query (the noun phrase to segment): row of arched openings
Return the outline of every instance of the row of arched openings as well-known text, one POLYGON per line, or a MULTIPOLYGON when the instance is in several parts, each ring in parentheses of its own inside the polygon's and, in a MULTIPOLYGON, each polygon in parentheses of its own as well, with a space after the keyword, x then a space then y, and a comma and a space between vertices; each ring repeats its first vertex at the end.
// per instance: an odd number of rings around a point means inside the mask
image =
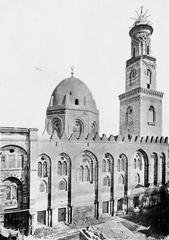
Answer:
MULTIPOLYGON (((145 154, 143 157, 142 154, 138 152, 134 155, 133 165, 133 169, 136 169, 137 171, 141 171, 143 167, 143 159, 144 161, 144 173, 145 171, 144 178, 144 183, 148 183, 148 159, 145 154)), ((127 172, 127 157, 123 154, 121 154, 118 159, 117 164, 117 168, 118 172, 124 172, 119 178, 118 182, 123 184, 125 181, 126 176, 127 172)), ((91 177, 90 165, 81 165, 79 168, 79 174, 78 176, 79 182, 89 182, 91 177)), ((60 162, 62 161, 58 161, 58 175, 63 175, 67 176, 67 165, 66 161, 60 162)), ((102 161, 102 172, 111 172, 111 162, 109 158, 104 158, 102 161)), ((154 185, 158 184, 157 183, 158 173, 158 162, 157 157, 154 153, 153 155, 154 161, 154 185)), ((165 182, 165 156, 163 153, 161 157, 162 159, 162 179, 163 185, 165 182)), ((140 174, 136 172, 135 181, 136 183, 140 183, 140 174)), ((105 184, 106 180, 104 178, 103 181, 103 186, 107 185, 105 184)), ((106 181, 108 182, 107 186, 110 186, 110 179, 106 181)))
MULTIPOLYGON (((118 184, 120 185, 124 185, 125 183, 125 178, 123 174, 121 174, 118 178, 118 184)), ((136 173, 134 176, 134 182, 135 184, 139 184, 140 182, 140 177, 139 173, 136 173)))
MULTIPOLYGON (((85 126, 84 122, 80 119, 75 119, 73 123, 72 132, 77 135, 76 136, 78 139, 85 131, 85 126)), ((56 132, 58 137, 60 138, 62 136, 63 130, 63 123, 61 119, 57 117, 52 120, 52 134, 55 130, 56 132)), ((97 125, 95 121, 91 124, 91 133, 94 134, 96 133, 97 125)))

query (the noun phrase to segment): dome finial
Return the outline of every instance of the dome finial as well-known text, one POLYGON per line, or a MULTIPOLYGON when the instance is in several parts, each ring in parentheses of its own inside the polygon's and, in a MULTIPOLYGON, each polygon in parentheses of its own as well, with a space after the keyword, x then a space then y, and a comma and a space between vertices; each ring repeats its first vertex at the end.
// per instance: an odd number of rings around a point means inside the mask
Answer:
POLYGON ((139 8, 141 8, 140 17, 143 13, 143 5, 139 8))
POLYGON ((73 79, 74 75, 74 66, 71 66, 71 76, 73 79))

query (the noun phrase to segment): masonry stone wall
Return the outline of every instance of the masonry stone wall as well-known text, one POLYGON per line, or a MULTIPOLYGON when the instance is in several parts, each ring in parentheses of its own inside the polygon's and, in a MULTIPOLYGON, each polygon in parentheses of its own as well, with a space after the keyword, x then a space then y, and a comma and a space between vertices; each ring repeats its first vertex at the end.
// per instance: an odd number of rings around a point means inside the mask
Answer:
MULTIPOLYGON (((98 201, 97 205, 97 209, 99 217, 104 216, 103 211, 103 202, 109 202, 109 208, 108 212, 110 215, 117 211, 118 200, 123 199, 123 203, 125 195, 124 185, 120 185, 118 181, 120 174, 118 171, 118 160, 120 155, 123 154, 127 157, 128 163, 128 169, 127 176, 128 180, 127 189, 127 196, 129 199, 128 204, 129 204, 128 208, 132 208, 134 193, 137 183, 133 183, 134 176, 136 171, 133 167, 133 154, 138 151, 143 152, 146 154, 148 161, 148 183, 153 186, 153 182, 154 166, 151 157, 153 153, 156 153, 158 157, 158 186, 162 185, 162 163, 160 159, 161 154, 164 153, 166 160, 166 166, 165 181, 169 181, 168 168, 168 148, 167 139, 161 138, 141 138, 133 137, 133 139, 115 137, 111 136, 108 140, 104 134, 103 137, 93 140, 93 138, 80 140, 73 138, 68 140, 68 138, 63 141, 58 139, 42 140, 39 144, 39 150, 36 152, 31 165, 36 167, 31 172, 31 181, 30 185, 32 194, 31 199, 31 204, 30 208, 34 211, 35 216, 37 216, 37 211, 47 211, 48 199, 44 194, 39 192, 39 183, 37 175, 37 171, 38 157, 43 153, 50 157, 51 161, 51 199, 52 221, 52 225, 56 225, 58 222, 58 212, 60 208, 66 208, 66 222, 67 220, 68 211, 71 211, 72 219, 82 218, 82 220, 89 217, 95 217, 96 200, 98 201), (79 182, 77 175, 77 170, 79 167, 83 154, 87 154, 90 151, 91 156, 95 156, 98 166, 98 174, 97 185, 98 195, 96 198, 95 186, 95 182, 79 182), (62 178, 63 177, 58 175, 57 163, 60 159, 62 153, 66 154, 70 158, 71 164, 71 175, 70 188, 68 187, 66 191, 59 190, 59 183, 62 178), (113 179, 113 189, 109 186, 103 186, 103 178, 110 174, 102 171, 102 161, 105 157, 105 153, 109 153, 113 158, 114 162, 113 172, 114 170, 113 179), (68 209, 69 201, 71 209, 68 209)), ((140 175, 141 179, 140 183, 144 189, 144 180, 144 164, 140 175)), ((139 193, 139 188, 137 194, 139 193)))
POLYGON ((150 137, 153 133, 153 136, 158 136, 162 135, 162 102, 161 98, 148 96, 144 95, 141 97, 140 106, 140 135, 143 136, 149 135, 150 137), (149 123, 148 120, 148 113, 150 106, 153 106, 155 111, 155 122, 153 123, 149 123))
POLYGON ((133 96, 132 98, 124 100, 120 102, 120 134, 121 136, 130 135, 139 135, 140 127, 140 97, 138 96, 133 96), (131 107, 133 112, 132 120, 129 122, 127 122, 127 115, 126 117, 128 107, 131 107))

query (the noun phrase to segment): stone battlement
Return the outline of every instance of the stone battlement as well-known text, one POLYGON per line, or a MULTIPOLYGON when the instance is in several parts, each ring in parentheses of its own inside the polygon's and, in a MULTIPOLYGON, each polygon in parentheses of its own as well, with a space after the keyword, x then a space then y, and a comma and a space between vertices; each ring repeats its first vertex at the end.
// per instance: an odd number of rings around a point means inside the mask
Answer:
POLYGON ((151 143, 164 144, 168 144, 168 137, 158 136, 157 137, 151 136, 142 137, 136 136, 125 136, 123 137, 119 135, 115 136, 111 135, 108 137, 107 138, 106 134, 102 134, 102 136, 98 136, 100 135, 97 133, 95 135, 89 134, 86 136, 82 135, 78 138, 76 134, 77 133, 72 133, 72 134, 69 138, 64 132, 61 138, 58 138, 57 134, 58 133, 54 132, 50 139, 52 141, 54 140, 58 142, 68 141, 69 142, 77 141, 96 142, 100 142, 98 143, 104 142, 102 143, 108 142, 112 143, 112 142, 116 143, 120 142, 131 143, 151 143))

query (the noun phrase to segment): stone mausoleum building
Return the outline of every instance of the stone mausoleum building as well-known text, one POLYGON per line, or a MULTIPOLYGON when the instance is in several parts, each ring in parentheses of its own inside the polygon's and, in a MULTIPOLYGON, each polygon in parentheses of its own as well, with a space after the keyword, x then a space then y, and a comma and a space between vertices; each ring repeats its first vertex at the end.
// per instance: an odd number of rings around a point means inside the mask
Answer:
POLYGON ((162 136, 162 103, 163 93, 156 89, 156 60, 151 54, 151 36, 153 29, 142 11, 134 23, 129 33, 131 40, 131 57, 126 63, 125 92, 119 96, 120 104, 120 127, 118 136, 99 135, 99 112, 92 94, 84 82, 74 77, 73 71, 70 77, 60 82, 51 95, 46 114, 45 131, 42 137, 38 137, 37 128, 14 128, 0 127, 0 180, 1 186, 0 199, 0 220, 2 225, 8 228, 22 229, 27 233, 32 233, 39 224, 54 226, 63 221, 68 224, 89 218, 99 218, 107 215, 111 216, 141 208, 147 208, 158 204, 162 201, 159 189, 166 184, 169 179, 168 171, 168 139, 162 136))

